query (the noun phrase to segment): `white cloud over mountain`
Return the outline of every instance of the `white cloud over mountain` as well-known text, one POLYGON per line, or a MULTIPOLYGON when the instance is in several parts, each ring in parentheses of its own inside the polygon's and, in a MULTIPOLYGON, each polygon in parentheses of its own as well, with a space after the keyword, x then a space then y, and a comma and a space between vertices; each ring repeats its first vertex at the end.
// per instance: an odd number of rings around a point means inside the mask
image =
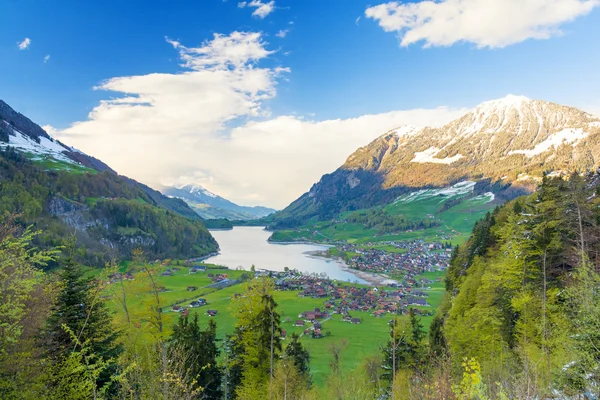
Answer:
POLYGON ((172 183, 195 183, 234 201, 282 207, 302 193, 325 172, 334 170, 355 150, 388 130, 405 124, 424 125, 440 125, 453 119, 465 111, 444 108, 398 111, 343 120, 312 121, 293 116, 282 116, 256 122, 269 114, 263 102, 275 96, 278 80, 290 70, 282 66, 263 68, 257 64, 273 53, 259 33, 234 32, 229 35, 218 34, 198 47, 187 47, 175 40, 166 39, 178 51, 183 71, 178 73, 159 73, 111 78, 95 88, 111 93, 89 113, 87 120, 73 123, 69 128, 58 131, 48 128, 60 140, 104 161, 121 173, 155 186, 172 183), (229 128, 235 122, 238 127, 229 128))
POLYGON ((561 26, 591 12, 596 7, 600 5, 600 0, 451 0, 431 1, 427 0, 413 3, 390 2, 367 8, 365 12, 366 16, 375 20, 385 31, 398 33, 402 47, 424 41, 424 47, 449 46, 461 42, 473 43, 479 48, 496 48, 503 47, 531 39, 547 39, 562 33, 561 26))

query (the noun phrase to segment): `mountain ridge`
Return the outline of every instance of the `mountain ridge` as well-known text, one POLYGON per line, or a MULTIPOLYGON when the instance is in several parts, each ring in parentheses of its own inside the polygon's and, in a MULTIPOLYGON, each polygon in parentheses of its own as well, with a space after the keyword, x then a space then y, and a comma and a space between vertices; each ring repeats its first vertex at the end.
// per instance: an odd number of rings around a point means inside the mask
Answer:
POLYGON ((189 184, 162 188, 162 193, 170 197, 182 199, 203 218, 226 218, 232 220, 251 220, 265 217, 277 211, 268 207, 254 206, 241 206, 211 192, 199 185, 189 184))
POLYGON ((207 229, 200 217, 182 200, 169 198, 145 185, 127 177, 119 175, 103 162, 55 140, 36 124, 0 100, 0 213, 16 213, 23 228, 30 225, 45 232, 36 239, 36 245, 42 248, 64 245, 65 238, 76 236, 78 260, 88 265, 101 266, 114 260, 129 259, 134 248, 141 248, 150 258, 181 258, 202 256, 218 251, 218 245, 207 229))
POLYGON ((351 154, 343 165, 331 174, 326 174, 305 193, 283 210, 272 216, 270 227, 276 229, 297 226, 309 220, 325 220, 333 217, 341 212, 385 204, 406 193, 425 188, 443 188, 464 180, 480 181, 493 186, 500 198, 510 199, 514 194, 523 194, 533 191, 544 173, 560 174, 566 171, 584 171, 600 168, 600 118, 574 108, 540 100, 533 100, 523 96, 509 95, 503 98, 482 103, 454 121, 438 128, 409 126, 391 130, 351 154))

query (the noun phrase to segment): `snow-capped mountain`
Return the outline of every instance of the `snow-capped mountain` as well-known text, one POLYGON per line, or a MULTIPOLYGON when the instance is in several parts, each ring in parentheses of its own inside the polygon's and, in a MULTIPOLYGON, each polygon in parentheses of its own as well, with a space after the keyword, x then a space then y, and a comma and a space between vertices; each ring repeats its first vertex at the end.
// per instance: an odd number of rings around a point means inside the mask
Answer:
POLYGON ((333 173, 326 175, 304 195, 274 217, 282 222, 283 226, 310 218, 327 219, 341 211, 388 203, 404 193, 428 187, 445 187, 464 180, 478 181, 477 190, 488 190, 482 186, 493 185, 496 191, 502 189, 507 197, 526 191, 534 190, 536 183, 545 172, 557 174, 570 171, 582 171, 600 168, 600 118, 574 108, 519 96, 510 95, 504 98, 482 103, 458 119, 440 128, 422 127, 402 127, 386 133, 368 145, 359 149, 350 156, 342 167, 333 173))
POLYGON ((99 171, 114 171, 102 162, 54 139, 42 128, 23 115, 15 111, 6 103, 0 100, 0 148, 4 149, 10 147, 24 154, 33 161, 43 163, 47 169, 59 169, 63 170, 89 168, 99 171))
POLYGON ((180 185, 182 186, 166 187, 161 190, 167 196, 179 198, 185 201, 202 217, 207 219, 220 218, 226 218, 232 220, 248 220, 260 218, 271 214, 277 210, 258 206, 253 207, 241 206, 213 193, 198 185, 180 185))

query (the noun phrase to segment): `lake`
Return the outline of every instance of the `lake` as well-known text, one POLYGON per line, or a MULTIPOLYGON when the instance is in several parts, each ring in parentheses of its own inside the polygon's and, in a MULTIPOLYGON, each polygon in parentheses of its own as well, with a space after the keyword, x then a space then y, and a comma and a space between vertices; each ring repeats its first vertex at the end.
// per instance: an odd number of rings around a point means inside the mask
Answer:
POLYGON ((271 233, 260 227, 235 227, 231 230, 210 230, 220 247, 220 253, 205 260, 204 262, 226 266, 232 269, 242 268, 248 270, 254 265, 257 269, 263 269, 275 271, 284 271, 285 267, 298 270, 304 273, 325 273, 332 279, 364 283, 364 281, 347 271, 342 270, 338 261, 314 256, 306 253, 328 249, 327 246, 308 244, 274 244, 267 241, 271 233))

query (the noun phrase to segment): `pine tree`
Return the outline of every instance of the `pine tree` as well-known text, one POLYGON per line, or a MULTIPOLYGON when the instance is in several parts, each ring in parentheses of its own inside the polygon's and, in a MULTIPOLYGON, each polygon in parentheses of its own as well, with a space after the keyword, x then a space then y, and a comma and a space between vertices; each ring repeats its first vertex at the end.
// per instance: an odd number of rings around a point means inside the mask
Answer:
POLYGON ((60 275, 62 282, 62 288, 54 305, 45 330, 45 349, 48 356, 54 364, 64 362, 72 352, 81 350, 84 346, 89 354, 107 363, 103 371, 99 376, 96 382, 98 389, 110 385, 115 386, 110 383, 117 372, 116 359, 123 349, 117 342, 119 334, 112 326, 112 319, 105 305, 101 300, 98 289, 91 278, 85 278, 82 269, 70 256, 63 263, 60 275))
POLYGON ((306 380, 307 386, 310 386, 311 382, 310 371, 310 355, 308 351, 302 346, 299 335, 294 332, 291 336, 291 341, 286 347, 284 352, 284 356, 292 360, 294 365, 301 376, 306 380))
POLYGON ((196 313, 190 322, 189 316, 181 316, 173 329, 173 333, 169 342, 169 359, 180 363, 175 369, 183 375, 187 381, 186 384, 192 392, 197 392, 200 399, 218 399, 222 398, 221 385, 221 371, 217 364, 217 359, 219 355, 219 350, 216 343, 216 324, 210 319, 208 327, 203 331, 199 328, 198 317, 196 313))

